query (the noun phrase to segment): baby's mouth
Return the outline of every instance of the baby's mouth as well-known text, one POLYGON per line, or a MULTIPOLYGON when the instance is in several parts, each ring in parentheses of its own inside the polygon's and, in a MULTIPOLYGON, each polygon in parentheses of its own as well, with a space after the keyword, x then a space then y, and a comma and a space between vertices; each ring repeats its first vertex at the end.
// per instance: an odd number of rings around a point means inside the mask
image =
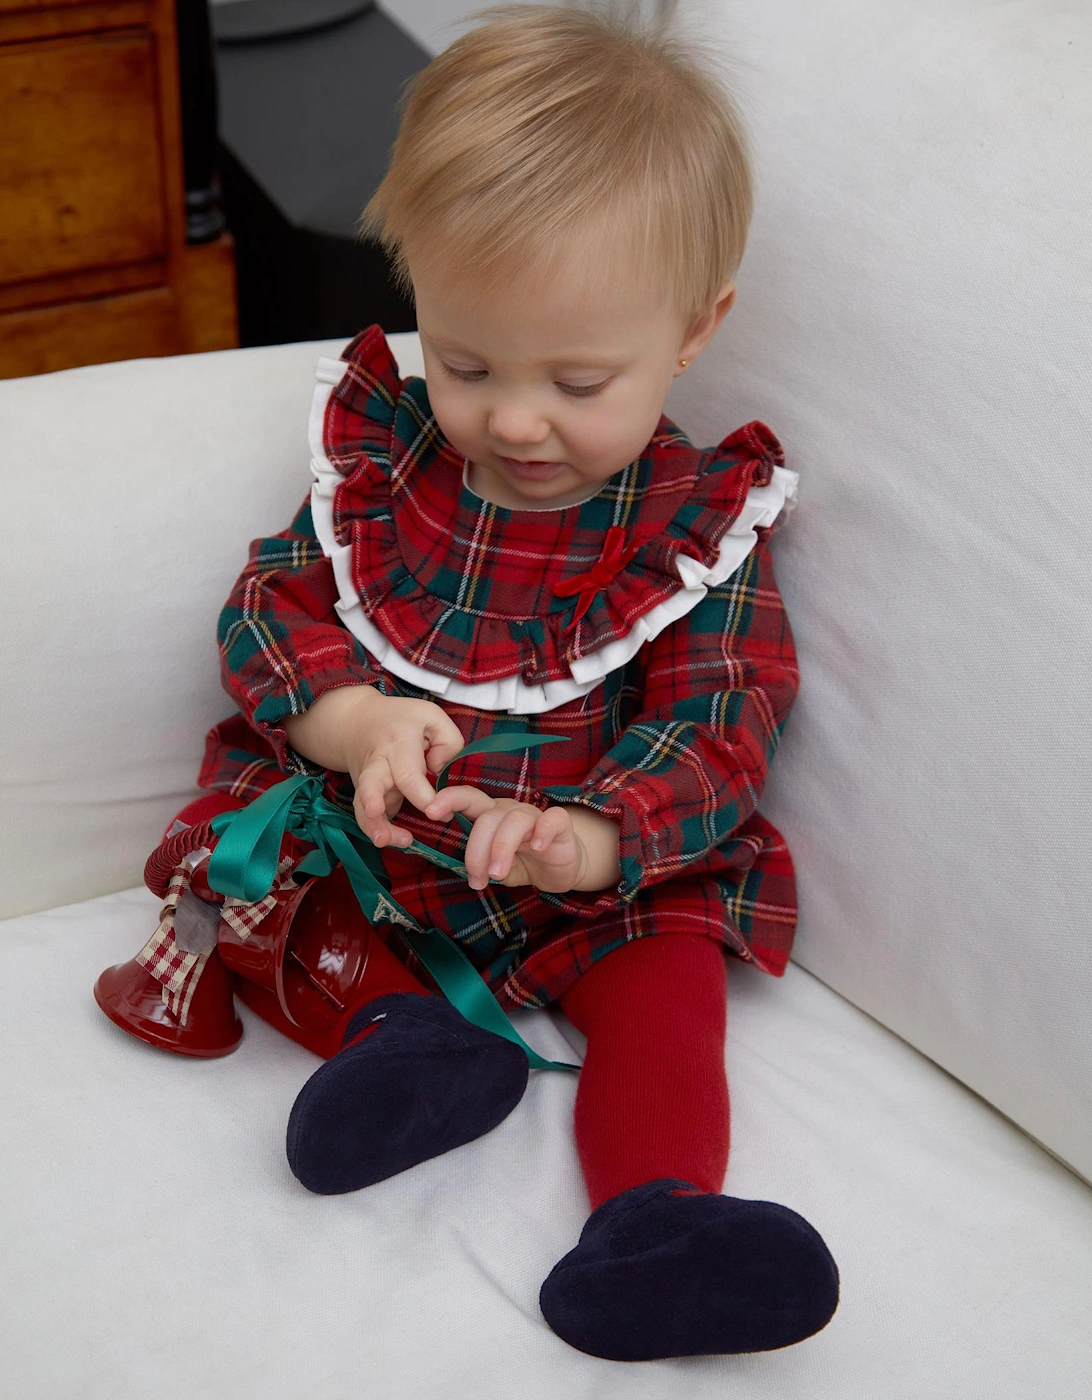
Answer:
POLYGON ((562 471, 566 465, 562 462, 550 461, 523 461, 502 456, 500 459, 515 477, 528 480, 547 480, 551 479, 562 471))

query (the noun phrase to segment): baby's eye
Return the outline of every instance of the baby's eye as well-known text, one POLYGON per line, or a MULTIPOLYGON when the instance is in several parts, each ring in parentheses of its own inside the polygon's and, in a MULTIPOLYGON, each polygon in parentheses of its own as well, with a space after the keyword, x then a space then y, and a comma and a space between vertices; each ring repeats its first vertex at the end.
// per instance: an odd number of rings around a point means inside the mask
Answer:
MULTIPOLYGON (((558 382, 555 386, 563 393, 572 397, 589 397, 601 392, 610 382, 609 378, 596 384, 590 385, 572 385, 558 382)), ((449 365, 441 359, 440 364, 445 373, 454 378, 463 382, 478 382, 487 376, 488 371, 480 370, 461 370, 449 365)))
POLYGON ((486 375, 487 371, 466 371, 456 369, 442 361, 440 361, 441 366, 446 373, 454 378, 465 381, 475 382, 486 375))
POLYGON ((558 383, 557 387, 565 394, 576 397, 588 397, 600 393, 610 382, 609 378, 596 384, 581 386, 558 383))

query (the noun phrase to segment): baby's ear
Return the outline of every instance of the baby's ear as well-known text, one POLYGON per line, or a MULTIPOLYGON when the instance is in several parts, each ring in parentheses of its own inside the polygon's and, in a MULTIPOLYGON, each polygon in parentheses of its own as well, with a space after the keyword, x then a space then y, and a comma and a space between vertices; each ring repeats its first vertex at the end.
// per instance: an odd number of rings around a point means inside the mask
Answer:
POLYGON ((726 282, 722 286, 712 306, 696 320, 679 352, 679 356, 691 362, 703 351, 712 339, 734 302, 737 288, 733 282, 726 282))
POLYGON ((723 289, 717 304, 719 308, 723 303, 723 310, 719 312, 721 320, 733 306, 736 295, 736 287, 734 283, 727 283, 723 289))

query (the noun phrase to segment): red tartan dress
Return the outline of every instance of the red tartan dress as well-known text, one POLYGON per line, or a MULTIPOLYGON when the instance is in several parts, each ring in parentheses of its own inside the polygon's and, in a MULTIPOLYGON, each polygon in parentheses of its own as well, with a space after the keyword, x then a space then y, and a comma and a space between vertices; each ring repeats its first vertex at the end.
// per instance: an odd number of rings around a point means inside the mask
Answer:
MULTIPOLYGON (((469 742, 499 732, 545 733, 568 740, 525 752, 476 755, 453 764, 449 780, 536 805, 581 804, 620 823, 620 883, 603 891, 559 894, 493 885, 476 892, 460 877, 399 850, 382 851, 395 899, 423 926, 438 928, 457 941, 504 1007, 540 1007, 559 998, 592 963, 632 939, 678 932, 706 936, 766 972, 780 976, 788 960, 797 916, 793 866, 786 842, 755 808, 799 683, 792 633, 774 577, 767 537, 794 502, 797 474, 784 468, 781 445, 763 422, 749 422, 711 449, 697 449, 665 415, 643 455, 582 503, 554 509, 510 510, 479 499, 464 482, 465 461, 446 441, 430 409, 424 379, 401 377, 383 332, 374 324, 347 346, 340 360, 320 359, 310 430, 314 487, 288 530, 256 542, 218 622, 224 685, 242 712, 210 731, 199 783, 247 800, 294 772, 322 774, 327 797, 351 811, 353 788, 348 775, 321 770, 290 748, 283 725, 334 686, 367 683, 389 695, 431 700, 442 707, 469 742)), ((398 820, 422 843, 459 856, 466 840, 458 823, 434 823, 406 804, 398 820)), ((392 925, 378 931, 427 979, 392 925)))

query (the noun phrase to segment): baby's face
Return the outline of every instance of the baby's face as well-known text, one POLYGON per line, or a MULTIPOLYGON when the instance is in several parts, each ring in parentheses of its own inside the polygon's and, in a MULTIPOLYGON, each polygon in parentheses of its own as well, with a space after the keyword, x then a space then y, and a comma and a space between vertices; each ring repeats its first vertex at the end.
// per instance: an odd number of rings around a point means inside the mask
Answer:
POLYGON ((588 265, 574 250, 553 278, 518 278, 497 294, 463 294, 456 277, 419 273, 410 257, 430 404, 445 438, 468 460, 467 482, 476 494, 506 508, 547 508, 581 501, 642 453, 655 430, 684 347, 687 328, 680 317, 649 289, 621 278, 592 285, 581 275, 588 265))

